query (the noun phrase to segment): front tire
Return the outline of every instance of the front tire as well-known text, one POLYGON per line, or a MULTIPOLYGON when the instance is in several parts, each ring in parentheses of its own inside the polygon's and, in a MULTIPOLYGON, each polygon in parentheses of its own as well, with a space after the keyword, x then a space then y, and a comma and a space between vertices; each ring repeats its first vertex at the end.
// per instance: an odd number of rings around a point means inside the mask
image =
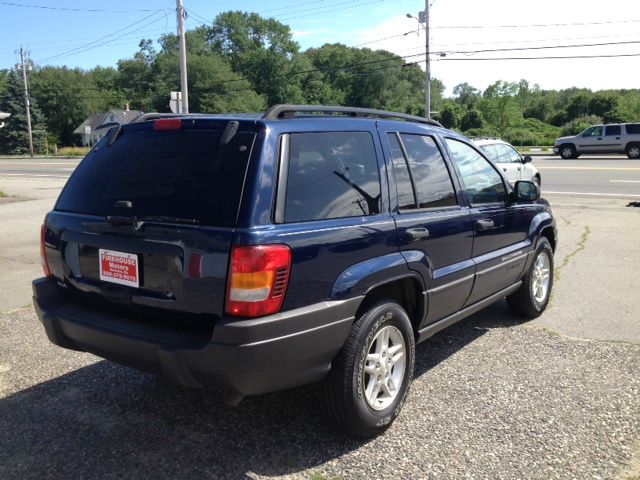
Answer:
POLYGON ((332 368, 322 387, 325 406, 329 417, 337 427, 352 436, 360 438, 369 438, 379 434, 386 430, 400 413, 409 389, 415 366, 415 343, 412 326, 405 310, 394 301, 382 301, 368 308, 355 323, 342 349, 332 364, 332 368))
POLYGON ((576 150, 574 146, 570 144, 565 144, 567 145, 562 145, 560 148, 560 156, 564 159, 572 159, 577 158, 577 154, 576 150))
POLYGON ((534 259, 530 267, 523 280, 522 286, 515 292, 507 297, 507 302, 512 312, 519 316, 532 319, 536 318, 542 314, 548 305, 553 284, 553 274, 554 270, 553 251, 549 242, 544 236, 539 241, 534 255, 534 259))

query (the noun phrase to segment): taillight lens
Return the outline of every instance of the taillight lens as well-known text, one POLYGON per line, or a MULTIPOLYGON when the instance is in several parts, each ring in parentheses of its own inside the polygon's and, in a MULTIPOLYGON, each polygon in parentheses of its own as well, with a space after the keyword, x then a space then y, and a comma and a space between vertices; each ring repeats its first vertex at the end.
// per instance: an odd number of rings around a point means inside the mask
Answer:
POLYGON ((164 119, 161 119, 154 121, 153 126, 154 131, 161 131, 180 130, 182 127, 182 123, 180 118, 168 118, 164 119))
POLYGON ((49 266, 48 261, 46 255, 45 236, 47 228, 45 223, 41 226, 40 245, 40 251, 41 263, 44 273, 47 278, 51 278, 53 275, 49 266))
POLYGON ((232 251, 226 307, 226 313, 234 316, 255 317, 277 313, 281 308, 287 288, 291 263, 291 251, 289 247, 284 245, 266 245, 262 246, 235 246, 232 251))

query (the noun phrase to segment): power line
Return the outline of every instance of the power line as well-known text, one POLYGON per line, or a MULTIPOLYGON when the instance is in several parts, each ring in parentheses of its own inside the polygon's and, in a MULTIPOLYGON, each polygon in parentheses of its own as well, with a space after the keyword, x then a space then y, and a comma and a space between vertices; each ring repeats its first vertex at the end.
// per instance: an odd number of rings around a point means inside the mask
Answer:
POLYGON ((21 4, 10 2, 0 1, 0 5, 15 7, 29 8, 50 10, 74 12, 104 13, 124 13, 147 12, 152 12, 158 9, 136 9, 132 10, 104 9, 88 9, 78 8, 56 7, 46 6, 42 5, 26 4, 21 4))
POLYGON ((588 43, 569 45, 551 45, 536 47, 525 47, 503 48, 488 48, 477 50, 468 50, 433 52, 435 54, 470 54, 474 55, 477 53, 502 52, 515 52, 531 50, 545 50, 561 48, 573 48, 596 47, 600 47, 610 45, 634 45, 640 43, 640 40, 631 40, 626 42, 614 42, 592 43, 588 43))
POLYGON ((567 59, 585 59, 606 58, 629 57, 639 57, 640 53, 632 53, 630 54, 614 54, 592 55, 543 56, 539 57, 472 57, 450 58, 446 57, 433 60, 435 61, 498 61, 521 60, 544 60, 567 59))
POLYGON ((508 25, 448 25, 433 27, 431 28, 444 29, 484 29, 507 28, 539 28, 565 26, 583 26, 600 25, 615 24, 636 23, 640 23, 640 19, 632 19, 630 20, 613 20, 609 21, 587 22, 557 23, 542 24, 508 25))
MULTIPOLYGON (((335 12, 350 9, 356 7, 364 6, 372 4, 379 3, 383 2, 385 0, 373 0, 363 3, 359 3, 360 0, 355 1, 357 2, 342 2, 334 5, 350 5, 337 8, 325 8, 318 12, 306 15, 300 15, 279 17, 278 20, 281 21, 287 21, 300 18, 316 15, 335 12)), ((319 9, 315 8, 307 11, 314 11, 319 9)), ((326 7, 331 7, 331 5, 327 5, 326 7)))
POLYGON ((166 19, 169 14, 163 10, 156 10, 155 12, 136 21, 122 28, 102 37, 101 37, 94 41, 59 54, 44 58, 37 61, 37 63, 42 63, 47 61, 54 60, 78 54, 97 47, 120 40, 120 38, 112 38, 111 40, 107 40, 108 39, 145 21, 155 16, 159 13, 164 13, 162 17, 156 19, 143 25, 138 28, 143 28, 159 21, 166 19), (105 39, 106 41, 102 43, 98 43, 105 39))

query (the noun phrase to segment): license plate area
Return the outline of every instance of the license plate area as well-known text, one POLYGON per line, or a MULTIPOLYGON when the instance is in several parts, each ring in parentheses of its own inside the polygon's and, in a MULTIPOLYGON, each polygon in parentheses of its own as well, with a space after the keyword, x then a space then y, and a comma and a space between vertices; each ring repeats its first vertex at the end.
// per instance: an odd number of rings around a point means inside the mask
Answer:
POLYGON ((103 281, 132 287, 139 288, 139 262, 138 255, 130 253, 104 249, 99 249, 98 253, 99 265, 99 278, 103 281))

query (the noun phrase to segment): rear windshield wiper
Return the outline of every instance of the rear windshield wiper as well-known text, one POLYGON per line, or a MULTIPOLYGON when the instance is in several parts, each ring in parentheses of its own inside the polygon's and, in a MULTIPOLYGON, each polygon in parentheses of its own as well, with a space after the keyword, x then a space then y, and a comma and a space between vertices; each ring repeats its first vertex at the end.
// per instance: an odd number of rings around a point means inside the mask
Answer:
POLYGON ((106 219, 108 223, 115 226, 126 225, 132 225, 134 229, 138 230, 143 227, 146 223, 175 224, 188 224, 195 225, 200 223, 197 219, 166 216, 143 216, 139 217, 133 216, 107 216, 106 219))

